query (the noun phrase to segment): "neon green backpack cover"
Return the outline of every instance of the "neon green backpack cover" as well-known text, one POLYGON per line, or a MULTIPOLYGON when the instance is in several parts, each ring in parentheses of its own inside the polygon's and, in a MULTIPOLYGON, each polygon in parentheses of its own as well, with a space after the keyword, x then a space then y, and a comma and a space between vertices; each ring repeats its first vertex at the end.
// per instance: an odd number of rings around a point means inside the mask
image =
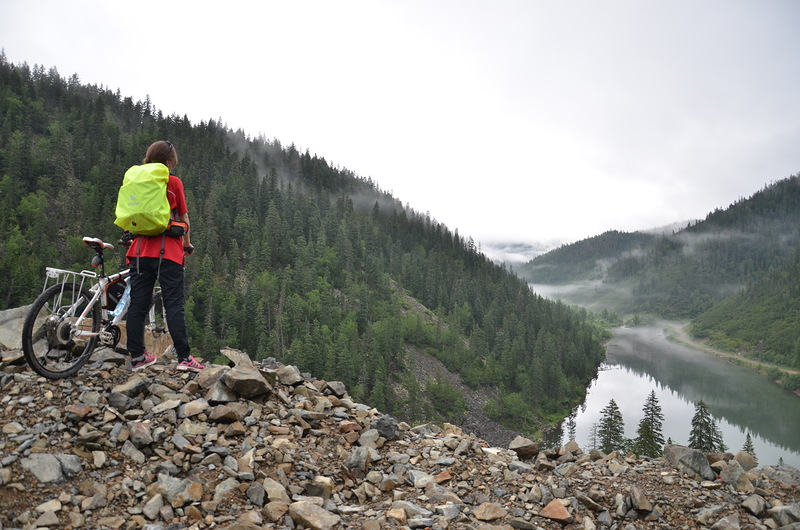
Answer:
POLYGON ((162 234, 167 228, 170 220, 170 207, 167 195, 167 186, 169 179, 169 169, 163 163, 150 163, 131 167, 126 171, 118 196, 115 213, 116 217, 114 224, 134 234, 149 236, 162 234))

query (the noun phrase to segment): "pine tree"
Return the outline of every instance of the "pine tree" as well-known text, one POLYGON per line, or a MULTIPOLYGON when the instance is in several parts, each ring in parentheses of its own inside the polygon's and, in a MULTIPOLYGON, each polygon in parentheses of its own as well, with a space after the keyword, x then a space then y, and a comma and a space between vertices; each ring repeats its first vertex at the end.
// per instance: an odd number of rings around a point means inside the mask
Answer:
POLYGON ((716 421, 712 420, 714 439, 713 437, 715 450, 722 452, 726 452, 728 449, 727 445, 724 443, 722 433, 716 421))
POLYGON ((705 452, 711 452, 716 450, 725 451, 726 449, 719 429, 709 411, 706 404, 702 400, 695 405, 695 413, 691 421, 691 430, 689 440, 689 447, 705 452))
POLYGON ((609 403, 601 412, 602 416, 599 423, 598 436, 600 444, 600 449, 607 454, 616 451, 623 451, 625 446, 624 433, 624 422, 619 408, 614 399, 611 399, 609 403))
POLYGON ((637 454, 656 458, 661 455, 665 443, 662 432, 664 416, 654 391, 651 391, 646 401, 643 409, 644 415, 637 429, 637 437, 634 443, 634 448, 637 454))
POLYGON ((598 431, 599 425, 597 421, 591 425, 589 439, 589 447, 592 449, 597 449, 598 443, 598 431))
POLYGON ((576 432, 577 428, 575 419, 577 414, 573 412, 567 419, 567 427, 568 441, 572 441, 576 439, 576 432))
POLYGON ((742 450, 750 455, 757 461, 756 455, 750 432, 746 433, 746 439, 742 450))

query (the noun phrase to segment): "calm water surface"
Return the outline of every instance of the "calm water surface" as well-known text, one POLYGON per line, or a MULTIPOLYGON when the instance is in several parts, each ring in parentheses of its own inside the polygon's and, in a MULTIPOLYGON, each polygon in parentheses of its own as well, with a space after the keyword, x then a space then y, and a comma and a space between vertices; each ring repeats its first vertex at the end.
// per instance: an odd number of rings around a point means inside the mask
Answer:
MULTIPOLYGON (((800 469, 800 398, 786 391, 754 372, 717 357, 668 341, 662 326, 636 328, 618 328, 613 331, 613 338, 607 345, 607 358, 597 378, 589 388, 585 403, 578 409, 576 417, 576 440, 582 448, 590 448, 592 426, 599 421, 602 411, 613 397, 619 407, 625 424, 625 437, 635 438, 643 407, 650 392, 654 390, 664 415, 663 436, 678 444, 687 445, 696 402, 704 401, 721 430, 729 451, 735 454, 743 447, 748 431, 751 436, 759 466, 777 464, 782 457, 784 463, 800 469)), ((567 428, 565 424, 563 438, 567 440, 567 428)))

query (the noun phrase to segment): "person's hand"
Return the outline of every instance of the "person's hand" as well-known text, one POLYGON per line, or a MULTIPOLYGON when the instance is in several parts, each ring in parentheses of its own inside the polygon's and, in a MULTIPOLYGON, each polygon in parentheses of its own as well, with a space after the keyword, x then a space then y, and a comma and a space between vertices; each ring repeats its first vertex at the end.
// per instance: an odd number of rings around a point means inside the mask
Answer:
POLYGON ((189 246, 184 246, 184 251, 186 255, 192 255, 194 251, 194 247, 191 245, 187 245, 189 246))

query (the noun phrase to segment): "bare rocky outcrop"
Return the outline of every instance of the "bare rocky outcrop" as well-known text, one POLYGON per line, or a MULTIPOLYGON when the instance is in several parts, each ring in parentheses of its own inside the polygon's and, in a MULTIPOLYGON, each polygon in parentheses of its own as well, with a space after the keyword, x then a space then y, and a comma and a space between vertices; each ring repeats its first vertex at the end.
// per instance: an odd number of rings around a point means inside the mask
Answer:
POLYGON ((639 459, 634 456, 583 451, 574 441, 556 449, 541 449, 534 443, 518 436, 506 447, 495 447, 451 424, 409 426, 349 398, 343 384, 304 377, 296 368, 272 362, 254 363, 242 352, 223 350, 231 366, 213 366, 198 374, 174 373, 174 359, 166 357, 143 372, 130 373, 124 356, 103 350, 75 379, 53 382, 38 377, 12 352, 2 352, 0 422, 0 528, 55 527, 84 528, 314 528, 550 529, 734 528, 800 528, 800 475, 790 467, 755 469, 745 455, 697 455, 687 448, 668 446, 665 458, 639 459))

